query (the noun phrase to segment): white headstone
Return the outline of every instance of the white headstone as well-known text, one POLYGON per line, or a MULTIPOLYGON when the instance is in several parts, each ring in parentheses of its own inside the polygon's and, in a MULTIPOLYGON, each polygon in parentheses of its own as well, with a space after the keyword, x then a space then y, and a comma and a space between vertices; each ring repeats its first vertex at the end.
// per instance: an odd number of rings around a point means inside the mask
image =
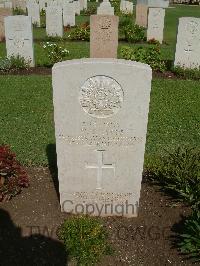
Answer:
POLYGON ((200 18, 186 17, 184 17, 179 19, 178 33, 177 38, 176 50, 175 59, 175 66, 180 66, 184 68, 199 68, 200 66, 200 18))
POLYGON ((163 41, 164 21, 165 17, 165 9, 161 8, 149 8, 148 21, 147 39, 147 40, 151 40, 154 39, 160 42, 161 44, 163 41))
POLYGON ((63 9, 63 22, 64 26, 75 26, 75 10, 74 3, 68 3, 70 2, 66 3, 65 2, 63 9))
POLYGON ((47 2, 46 0, 39 0, 39 4, 40 12, 42 10, 46 10, 47 2))
POLYGON ((97 9, 97 14, 100 15, 114 15, 114 7, 112 7, 109 1, 110 0, 104 0, 97 9))
POLYGON ((120 4, 120 11, 125 14, 132 14, 133 12, 133 3, 128 1, 122 0, 120 4))
POLYGON ((80 4, 80 9, 81 11, 84 10, 84 0, 78 0, 80 4))
POLYGON ((148 0, 148 7, 153 7, 164 8, 168 8, 169 6, 169 0, 148 0))
POLYGON ((83 59, 81 60, 72 60, 55 64, 53 68, 53 82, 54 114, 56 134, 56 142, 60 199, 62 211, 79 213, 81 208, 84 213, 103 216, 110 215, 123 215, 127 217, 137 216, 137 210, 139 202, 142 176, 149 107, 152 72, 150 66, 140 63, 131 61, 112 59, 83 59), (91 204, 88 211, 88 204, 91 204))
POLYGON ((27 3, 28 17, 29 15, 32 19, 32 23, 38 27, 40 27, 40 9, 39 4, 34 1, 30 1, 27 3))
POLYGON ((10 16, 5 18, 5 29, 6 41, 7 57, 15 56, 19 55, 24 58, 28 61, 30 62, 30 66, 34 66, 34 56, 33 41, 33 37, 32 26, 31 17, 20 15, 18 16, 10 16))
POLYGON ((10 1, 8 1, 4 3, 5 7, 5 8, 9 8, 12 9, 12 2, 10 1))
POLYGON ((80 2, 79 1, 75 1, 73 2, 75 9, 75 13, 78 15, 80 15, 80 9, 81 11, 80 6, 80 2))
POLYGON ((62 12, 62 8, 59 6, 58 6, 51 5, 46 8, 46 31, 48 36, 57 37, 55 36, 62 37, 63 35, 63 23, 62 12))
POLYGON ((84 9, 87 10, 87 0, 84 0, 84 9))

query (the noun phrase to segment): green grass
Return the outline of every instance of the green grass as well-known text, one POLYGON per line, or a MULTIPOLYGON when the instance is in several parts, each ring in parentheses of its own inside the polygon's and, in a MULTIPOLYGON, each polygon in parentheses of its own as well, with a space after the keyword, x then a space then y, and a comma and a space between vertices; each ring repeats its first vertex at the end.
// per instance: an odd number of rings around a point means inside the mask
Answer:
MULTIPOLYGON (((0 122, 0 143, 5 143, 11 145, 12 149, 17 153, 18 157, 24 164, 43 165, 49 164, 46 152, 48 144, 55 144, 53 114, 51 76, 38 76, 34 75, 32 76, 0 76, 0 111, 1 115, 0 122)), ((146 152, 147 157, 161 154, 166 149, 174 149, 179 145, 188 144, 191 146, 200 146, 200 93, 198 81, 170 80, 161 80, 157 79, 153 81, 152 88, 146 152)))

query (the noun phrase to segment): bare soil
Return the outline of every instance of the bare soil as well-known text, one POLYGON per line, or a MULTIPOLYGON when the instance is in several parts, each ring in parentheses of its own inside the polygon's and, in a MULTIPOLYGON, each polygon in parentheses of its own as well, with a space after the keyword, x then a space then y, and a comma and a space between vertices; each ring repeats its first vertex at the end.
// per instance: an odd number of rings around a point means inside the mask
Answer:
MULTIPOLYGON (((71 215, 60 212, 60 208, 58 194, 58 182, 55 172, 51 171, 47 168, 28 168, 28 172, 30 177, 30 187, 22 191, 22 193, 11 200, 0 204, 0 266, 55 265, 74 265, 74 263, 67 258, 63 244, 58 240, 56 232, 63 221, 71 215)), ((159 187, 150 184, 144 181, 142 185, 139 217, 130 219, 117 217, 102 218, 109 233, 109 239, 115 251, 114 256, 107 256, 97 265, 125 265, 146 266, 150 265, 155 266, 174 265, 193 265, 191 261, 179 254, 178 250, 175 246, 174 237, 180 230, 184 219, 189 213, 189 209, 177 203, 159 191, 159 187)))

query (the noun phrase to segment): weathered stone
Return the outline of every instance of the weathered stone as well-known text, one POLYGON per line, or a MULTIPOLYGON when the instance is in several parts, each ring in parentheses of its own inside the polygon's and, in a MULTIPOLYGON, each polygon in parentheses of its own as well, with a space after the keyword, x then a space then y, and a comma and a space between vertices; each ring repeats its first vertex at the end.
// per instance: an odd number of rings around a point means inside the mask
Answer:
POLYGON ((103 15, 92 15, 90 18, 90 57, 95 58, 117 58, 118 38, 118 27, 119 19, 117 16, 103 15))
POLYGON ((53 68, 54 114, 56 134, 56 143, 60 199, 62 211, 104 216, 117 215, 129 217, 137 216, 139 203, 142 176, 149 106, 152 74, 149 66, 137 62, 113 59, 84 59, 80 60, 72 60, 56 64, 53 68))
POLYGON ((186 17, 184 17, 179 19, 178 33, 177 38, 176 50, 175 59, 175 66, 180 66, 184 68, 199 68, 200 66, 200 18, 186 17))
POLYGON ((165 9, 161 8, 149 8, 148 21, 147 39, 147 40, 151 40, 154 39, 160 42, 161 44, 163 41, 164 21, 165 17, 165 9))
POLYGON ((32 26, 31 17, 20 15, 18 16, 9 16, 5 18, 5 29, 6 41, 7 57, 15 56, 15 57, 19 55, 20 56, 24 58, 27 62, 29 62, 30 66, 34 66, 34 62, 33 41, 33 37, 32 26))

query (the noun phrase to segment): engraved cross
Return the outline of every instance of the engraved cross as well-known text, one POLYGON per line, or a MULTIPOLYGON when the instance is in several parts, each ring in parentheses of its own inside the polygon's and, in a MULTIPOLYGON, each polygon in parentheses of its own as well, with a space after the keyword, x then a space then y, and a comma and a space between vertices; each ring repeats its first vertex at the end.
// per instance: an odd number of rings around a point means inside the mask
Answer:
POLYGON ((103 173, 103 169, 113 169, 114 173, 115 176, 115 164, 104 164, 103 161, 103 152, 106 150, 97 150, 98 154, 97 152, 98 160, 97 165, 90 165, 86 164, 86 168, 89 169, 97 169, 97 185, 96 189, 102 189, 102 183, 103 173))

